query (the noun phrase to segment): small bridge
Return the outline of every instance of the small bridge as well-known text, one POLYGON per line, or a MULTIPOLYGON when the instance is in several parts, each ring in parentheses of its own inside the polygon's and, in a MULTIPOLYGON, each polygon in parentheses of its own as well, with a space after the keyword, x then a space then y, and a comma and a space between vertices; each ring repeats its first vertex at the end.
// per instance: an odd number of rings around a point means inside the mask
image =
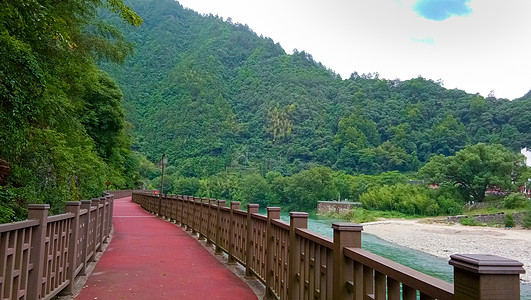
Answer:
POLYGON ((114 224, 113 239, 77 299, 257 299, 249 287, 227 269, 192 237, 196 237, 215 249, 216 254, 227 254, 229 264, 239 264, 244 268, 247 277, 253 277, 262 283, 266 299, 520 299, 519 274, 524 272, 521 262, 489 255, 452 255, 449 263, 454 267, 454 284, 447 283, 361 249, 361 225, 348 223, 333 223, 333 239, 323 236, 306 229, 308 213, 290 212, 290 223, 280 220, 280 207, 267 207, 267 216, 258 214, 258 204, 249 204, 246 211, 240 210, 240 203, 220 200, 178 195, 157 195, 147 192, 116 191, 101 198, 78 202, 67 202, 67 214, 48 216, 48 205, 31 205, 28 209, 28 221, 0 225, 0 299, 50 299, 59 293, 71 295, 76 277, 85 274, 87 266, 108 241, 114 224))

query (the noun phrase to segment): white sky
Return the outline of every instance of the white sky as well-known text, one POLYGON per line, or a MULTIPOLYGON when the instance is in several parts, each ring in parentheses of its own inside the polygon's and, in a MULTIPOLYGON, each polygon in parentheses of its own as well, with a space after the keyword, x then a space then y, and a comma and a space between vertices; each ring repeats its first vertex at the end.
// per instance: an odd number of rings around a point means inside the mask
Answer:
MULTIPOLYGON (((231 17, 234 22, 246 24, 255 32, 271 38, 278 43, 289 53, 294 49, 307 52, 327 67, 348 78, 353 71, 360 73, 378 72, 381 78, 406 80, 420 75, 433 80, 443 79, 445 88, 457 88, 487 96, 492 89, 496 96, 511 99, 521 97, 531 89, 531 0, 469 0, 468 5, 473 12, 465 16, 454 16, 442 21, 433 21, 418 15, 413 8, 418 0, 261 0, 180 0, 182 5, 204 14, 212 13, 226 18, 231 17)), ((467 0, 422 0, 428 2, 462 2, 467 0)))

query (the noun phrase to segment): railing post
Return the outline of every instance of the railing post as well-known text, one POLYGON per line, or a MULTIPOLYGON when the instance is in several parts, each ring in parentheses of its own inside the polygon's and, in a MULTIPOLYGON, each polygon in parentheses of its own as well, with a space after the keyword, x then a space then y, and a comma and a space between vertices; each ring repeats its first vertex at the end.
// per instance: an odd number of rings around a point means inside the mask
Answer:
POLYGON ((104 197, 100 197, 99 200, 99 204, 103 205, 102 206, 100 213, 101 214, 100 237, 100 246, 98 250, 98 252, 102 252, 103 250, 103 244, 106 239, 105 229, 106 225, 106 215, 107 211, 105 203, 106 203, 106 198, 104 197))
POLYGON ((212 227, 212 221, 211 219, 213 214, 212 211, 216 202, 216 199, 209 199, 208 203, 208 221, 207 240, 206 245, 212 245, 214 241, 213 242, 213 238, 211 234, 213 230, 215 232, 215 227, 212 231, 211 225, 212 227))
POLYGON ((157 216, 160 217, 161 215, 162 199, 162 195, 160 192, 158 199, 158 207, 156 209, 157 216))
POLYGON ((217 213, 217 218, 216 235, 216 239, 215 243, 216 245, 215 254, 220 254, 223 252, 220 246, 221 240, 221 234, 222 230, 221 227, 221 207, 225 207, 226 205, 226 201, 224 200, 218 200, 217 213))
POLYGON ((175 224, 177 223, 177 214, 178 208, 177 197, 176 195, 172 195, 171 198, 171 212, 170 221, 175 224))
POLYGON ((187 216, 188 210, 187 197, 186 195, 182 195, 181 198, 181 207, 182 211, 181 216, 181 227, 183 227, 186 232, 187 228, 187 216))
MULTIPOLYGON (((332 223, 333 233, 333 240, 334 244, 333 253, 333 299, 341 300, 344 299, 349 299, 349 294, 346 282, 346 278, 351 278, 353 267, 349 264, 353 263, 344 258, 344 247, 361 248, 361 231, 364 229, 362 225, 350 223, 332 223)), ((358 289, 361 287, 356 287, 354 288, 358 289)))
POLYGON ((78 244, 80 225, 80 201, 70 201, 66 203, 66 211, 75 215, 71 223, 71 234, 69 240, 68 266, 67 279, 69 283, 62 293, 68 295, 73 294, 73 289, 75 277, 75 272, 78 264, 77 261, 78 244))
POLYGON ((192 197, 194 196, 190 197, 192 202, 192 213, 188 216, 192 216, 191 217, 189 220, 189 222, 191 226, 191 230, 192 230, 191 234, 195 236, 197 234, 196 221, 197 201, 198 197, 192 197))
POLYGON ((299 288, 300 272, 299 274, 301 257, 300 256, 300 245, 297 238, 296 233, 296 228, 307 228, 307 223, 309 214, 304 212, 290 212, 290 242, 288 268, 288 299, 299 299, 300 292, 299 288))
POLYGON ((91 257, 89 261, 91 262, 95 262, 96 260, 97 244, 97 233, 99 221, 99 200, 95 199, 91 199, 91 206, 95 206, 96 208, 94 212, 96 215, 94 219, 95 220, 95 224, 91 224, 92 227, 93 225, 93 233, 94 231, 93 238, 93 249, 90 249, 93 251, 93 255, 91 257))
POLYGON ((251 277, 252 275, 251 269, 252 259, 254 254, 253 247, 255 241, 252 240, 253 226, 252 213, 258 213, 259 208, 259 204, 247 204, 247 226, 246 249, 246 272, 245 277, 251 277))
POLYGON ((185 231, 187 231, 191 230, 191 227, 189 223, 190 217, 189 218, 191 209, 189 197, 186 195, 184 196, 183 197, 183 219, 185 231))
POLYGON ((199 219, 199 226, 198 230, 199 234, 198 240, 205 240, 205 237, 206 233, 201 231, 203 231, 203 224, 204 220, 203 219, 205 212, 205 210, 203 206, 203 202, 208 203, 208 199, 204 197, 199 199, 200 208, 199 219))
POLYGON ((35 219, 39 221, 39 225, 34 228, 32 234, 32 240, 30 252, 30 263, 33 264, 33 268, 29 273, 27 295, 27 299, 40 299, 41 297, 43 281, 44 257, 44 248, 46 240, 47 222, 48 213, 50 206, 47 204, 30 204, 28 207, 28 219, 35 219))
POLYGON ((107 241, 109 241, 110 237, 111 230, 113 225, 113 218, 114 200, 114 196, 109 196, 108 201, 109 199, 109 213, 107 227, 107 241))
POLYGON ((83 266, 79 274, 84 276, 84 275, 88 274, 86 273, 87 267, 87 256, 89 252, 88 246, 89 240, 89 229, 91 225, 90 223, 91 213, 91 205, 92 201, 90 200, 82 200, 81 203, 81 209, 85 209, 87 210, 86 215, 86 222, 82 227, 83 233, 82 233, 84 236, 83 245, 79 245, 82 247, 82 254, 81 256, 83 260, 83 266))
POLYGON ((179 223, 181 227, 185 227, 185 223, 184 221, 185 215, 184 215, 186 207, 185 204, 184 197, 183 195, 179 195, 178 198, 179 203, 180 201, 180 205, 179 218, 180 218, 179 223))
POLYGON ((234 210, 236 210, 240 208, 240 202, 232 201, 234 202, 230 202, 230 212, 229 231, 228 260, 228 264, 232 264, 236 263, 236 260, 233 254, 234 253, 235 243, 234 231, 235 227, 235 223, 234 210))
POLYGON ((492 255, 472 254, 455 254, 450 256, 449 264, 454 266, 454 299, 458 300, 465 299, 479 300, 490 299, 503 299, 507 300, 520 299, 520 289, 519 274, 525 273, 522 262, 492 255))
POLYGON ((274 252, 275 238, 273 232, 271 220, 276 219, 280 219, 280 215, 281 207, 267 207, 267 216, 266 241, 266 263, 265 267, 266 273, 265 293, 264 300, 276 299, 272 291, 272 289, 274 278, 274 268, 273 270, 274 262, 274 252))

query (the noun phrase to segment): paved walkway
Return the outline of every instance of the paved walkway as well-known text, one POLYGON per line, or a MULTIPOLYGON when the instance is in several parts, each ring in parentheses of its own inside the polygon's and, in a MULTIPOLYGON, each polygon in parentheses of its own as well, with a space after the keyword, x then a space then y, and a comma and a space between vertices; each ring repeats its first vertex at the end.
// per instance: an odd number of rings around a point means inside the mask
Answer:
POLYGON ((114 235, 111 242, 92 273, 76 300, 137 299, 192 299, 196 300, 209 299, 257 299, 252 290, 205 249, 192 237, 173 224, 159 219, 143 211, 138 205, 131 202, 131 197, 115 199, 113 220, 114 228, 114 235))

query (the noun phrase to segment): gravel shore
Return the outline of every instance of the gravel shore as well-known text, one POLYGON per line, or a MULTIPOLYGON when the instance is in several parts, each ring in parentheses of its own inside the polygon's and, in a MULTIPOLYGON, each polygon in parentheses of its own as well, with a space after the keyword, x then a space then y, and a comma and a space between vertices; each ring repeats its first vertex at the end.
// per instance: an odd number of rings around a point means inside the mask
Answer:
POLYGON ((427 223, 416 220, 387 220, 383 221, 364 223, 364 232, 375 235, 390 242, 434 255, 449 260, 451 254, 491 254, 517 260, 523 263, 526 273, 521 275, 521 281, 531 283, 531 230, 465 226, 458 224, 449 225, 438 223, 427 223))

